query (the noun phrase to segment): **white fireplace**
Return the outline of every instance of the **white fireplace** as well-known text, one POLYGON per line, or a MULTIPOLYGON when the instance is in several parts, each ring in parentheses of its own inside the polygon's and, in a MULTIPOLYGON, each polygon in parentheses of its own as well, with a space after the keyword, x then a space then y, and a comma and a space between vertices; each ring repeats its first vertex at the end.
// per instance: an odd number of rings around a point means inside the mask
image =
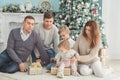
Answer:
POLYGON ((8 37, 10 32, 13 28, 17 28, 21 26, 22 24, 23 19, 24 21, 25 16, 30 15, 34 17, 36 22, 36 24, 42 21, 43 19, 43 14, 39 14, 27 13, 0 13, 0 53, 2 51, 6 48, 7 42, 8 37))

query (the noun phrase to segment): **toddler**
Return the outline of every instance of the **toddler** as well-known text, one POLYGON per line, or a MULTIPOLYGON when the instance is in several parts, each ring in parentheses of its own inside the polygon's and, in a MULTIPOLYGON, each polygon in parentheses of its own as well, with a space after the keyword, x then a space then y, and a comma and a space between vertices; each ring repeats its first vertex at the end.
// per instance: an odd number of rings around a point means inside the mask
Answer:
POLYGON ((57 77, 62 78, 64 77, 64 68, 66 67, 70 67, 72 72, 72 75, 77 76, 79 76, 79 73, 77 71, 77 62, 76 64, 78 57, 79 59, 79 54, 77 52, 70 48, 70 45, 68 40, 65 40, 61 41, 59 45, 58 46, 58 47, 60 51, 55 57, 54 60, 56 61, 56 65, 58 68, 57 77), (74 60, 72 60, 74 56, 75 59, 76 57, 76 61, 74 60))
MULTIPOLYGON (((70 38, 70 32, 69 28, 65 25, 63 26, 61 26, 58 32, 59 36, 60 34, 61 40, 61 41, 66 40, 68 40, 70 45, 70 48, 73 48, 75 41, 74 40, 70 38)), ((47 67, 47 70, 50 70, 52 66, 53 68, 56 64, 56 62, 52 62, 52 61, 51 59, 51 63, 47 65, 46 69, 47 67)))
POLYGON ((65 25, 63 26, 61 26, 58 32, 58 33, 60 36, 61 40, 68 40, 70 44, 70 48, 73 48, 75 42, 72 38, 71 40, 70 33, 70 31, 68 27, 65 25))

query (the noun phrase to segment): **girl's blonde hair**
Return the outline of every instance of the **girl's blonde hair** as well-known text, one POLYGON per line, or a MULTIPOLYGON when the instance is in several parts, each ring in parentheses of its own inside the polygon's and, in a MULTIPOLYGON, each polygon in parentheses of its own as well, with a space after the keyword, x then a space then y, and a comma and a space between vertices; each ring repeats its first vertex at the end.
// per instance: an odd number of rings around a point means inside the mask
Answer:
POLYGON ((61 26, 58 32, 58 34, 63 33, 61 32, 65 32, 69 34, 70 34, 70 31, 68 27, 66 26, 68 25, 63 25, 65 26, 61 26))
POLYGON ((70 49, 70 44, 68 40, 63 40, 63 41, 59 43, 58 48, 62 47, 68 50, 70 49))

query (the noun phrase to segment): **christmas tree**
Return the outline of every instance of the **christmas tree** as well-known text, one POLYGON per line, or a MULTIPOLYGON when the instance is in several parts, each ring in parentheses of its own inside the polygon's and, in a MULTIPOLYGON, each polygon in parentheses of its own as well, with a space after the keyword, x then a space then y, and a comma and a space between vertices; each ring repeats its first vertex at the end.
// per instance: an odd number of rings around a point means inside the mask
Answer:
POLYGON ((84 27, 85 23, 89 20, 94 20, 99 24, 102 38, 102 43, 104 48, 107 48, 108 46, 106 39, 106 37, 103 31, 104 31, 104 27, 103 25, 104 21, 103 23, 100 12, 101 11, 101 7, 98 0, 59 0, 59 6, 60 4, 59 11, 60 12, 56 12, 55 15, 55 24, 58 28, 63 25, 67 25, 70 28, 71 32, 71 36, 75 41, 76 39, 81 32, 83 27, 84 27))

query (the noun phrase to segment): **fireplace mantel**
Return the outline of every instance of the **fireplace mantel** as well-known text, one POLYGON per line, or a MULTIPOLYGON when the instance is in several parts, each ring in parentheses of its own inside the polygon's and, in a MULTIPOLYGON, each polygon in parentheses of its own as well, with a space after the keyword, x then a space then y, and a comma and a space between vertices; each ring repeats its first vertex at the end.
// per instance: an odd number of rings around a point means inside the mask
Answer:
POLYGON ((6 48, 8 36, 10 32, 13 28, 16 28, 21 26, 23 19, 24 21, 25 16, 30 15, 34 17, 35 18, 35 22, 38 23, 42 21, 43 19, 43 14, 39 14, 29 13, 0 13, 0 52, 6 48))

